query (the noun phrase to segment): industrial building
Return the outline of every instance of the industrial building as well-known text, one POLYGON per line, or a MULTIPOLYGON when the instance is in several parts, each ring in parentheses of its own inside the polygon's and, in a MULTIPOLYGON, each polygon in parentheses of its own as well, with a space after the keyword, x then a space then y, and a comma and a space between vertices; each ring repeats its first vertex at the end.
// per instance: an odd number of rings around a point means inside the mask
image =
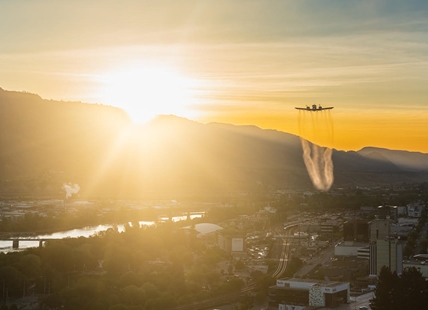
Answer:
POLYGON ((376 218, 376 219, 370 222, 370 240, 371 242, 375 242, 379 239, 383 239, 389 237, 390 233, 390 228, 391 222, 389 218, 387 219, 382 219, 376 218))
POLYGON ((388 238, 383 240, 381 239, 377 240, 376 245, 376 270, 377 276, 383 266, 388 267, 390 271, 394 272, 395 271, 399 274, 401 274, 403 269, 403 254, 402 256, 403 245, 398 239, 392 238, 388 238))

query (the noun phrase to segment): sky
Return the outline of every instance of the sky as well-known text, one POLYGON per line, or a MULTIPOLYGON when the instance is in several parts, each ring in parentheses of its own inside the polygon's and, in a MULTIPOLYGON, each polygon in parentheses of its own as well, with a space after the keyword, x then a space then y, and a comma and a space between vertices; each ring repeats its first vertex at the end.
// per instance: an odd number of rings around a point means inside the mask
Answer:
POLYGON ((71 1, 49 0, 0 0, 0 87, 6 90, 25 91, 37 94, 46 99, 100 103, 125 109, 134 121, 143 122, 158 114, 174 114, 201 122, 225 122, 240 125, 251 125, 302 135, 320 144, 342 150, 358 150, 366 146, 371 146, 428 153, 428 0, 373 0, 369 1, 317 0, 312 1, 200 0, 120 0, 77 0, 71 1), (314 104, 335 107, 323 121, 300 113, 295 108, 314 104), (323 131, 331 133, 324 139, 323 131))

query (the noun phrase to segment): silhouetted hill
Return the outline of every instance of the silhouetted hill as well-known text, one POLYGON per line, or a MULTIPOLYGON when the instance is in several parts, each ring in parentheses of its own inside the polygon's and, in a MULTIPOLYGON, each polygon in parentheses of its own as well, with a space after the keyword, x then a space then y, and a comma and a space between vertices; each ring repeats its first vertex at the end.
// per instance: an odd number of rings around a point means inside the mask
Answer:
MULTIPOLYGON (((203 124, 174 116, 160 116, 144 126, 134 126, 124 111, 117 108, 101 105, 45 100, 33 94, 0 90, 0 194, 6 197, 64 197, 63 183, 79 183, 81 197, 118 198, 174 198, 188 196, 222 195, 237 191, 254 193, 283 188, 308 189, 312 188, 302 157, 300 138, 294 135, 273 130, 263 130, 254 126, 239 126, 215 123, 203 124)), ((407 172, 389 156, 379 152, 376 156, 364 156, 358 152, 333 151, 336 186, 399 182, 415 182, 428 180, 428 173, 417 171, 407 172)))
POLYGON ((49 185, 52 179, 79 180, 93 173, 94 165, 106 152, 109 145, 116 134, 130 122, 127 115, 120 109, 99 105, 92 105, 76 102, 61 102, 41 99, 38 95, 0 90, 0 177, 3 181, 3 188, 16 186, 13 181, 18 179, 28 187, 42 188, 49 185))
POLYGON ((402 151, 396 150, 392 150, 381 148, 369 147, 365 147, 357 152, 367 158, 372 158, 377 157, 379 161, 385 162, 389 162, 393 163, 403 171, 428 171, 428 154, 417 152, 402 151))

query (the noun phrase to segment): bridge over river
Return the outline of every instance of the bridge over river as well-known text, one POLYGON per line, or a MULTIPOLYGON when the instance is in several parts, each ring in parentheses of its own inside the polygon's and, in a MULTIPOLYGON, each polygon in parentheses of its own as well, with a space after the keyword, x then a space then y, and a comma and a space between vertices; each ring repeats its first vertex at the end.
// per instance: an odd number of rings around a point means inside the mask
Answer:
POLYGON ((57 240, 62 240, 59 238, 37 238, 25 237, 17 238, 11 237, 7 238, 3 237, 0 237, 0 241, 11 241, 12 243, 12 248, 15 249, 19 249, 19 242, 22 241, 26 241, 39 242, 39 247, 42 247, 44 242, 46 241, 57 240))

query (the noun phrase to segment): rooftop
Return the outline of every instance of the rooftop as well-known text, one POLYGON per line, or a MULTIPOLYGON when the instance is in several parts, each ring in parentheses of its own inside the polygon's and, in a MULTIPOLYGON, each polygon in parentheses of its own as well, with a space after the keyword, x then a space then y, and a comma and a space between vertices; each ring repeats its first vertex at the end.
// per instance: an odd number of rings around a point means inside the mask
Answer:
MULTIPOLYGON (((224 228, 216 224, 208 223, 199 223, 194 225, 194 229, 198 232, 197 236, 200 237, 214 232, 222 229, 224 228)), ((190 226, 186 226, 185 229, 189 229, 192 227, 190 226)))

